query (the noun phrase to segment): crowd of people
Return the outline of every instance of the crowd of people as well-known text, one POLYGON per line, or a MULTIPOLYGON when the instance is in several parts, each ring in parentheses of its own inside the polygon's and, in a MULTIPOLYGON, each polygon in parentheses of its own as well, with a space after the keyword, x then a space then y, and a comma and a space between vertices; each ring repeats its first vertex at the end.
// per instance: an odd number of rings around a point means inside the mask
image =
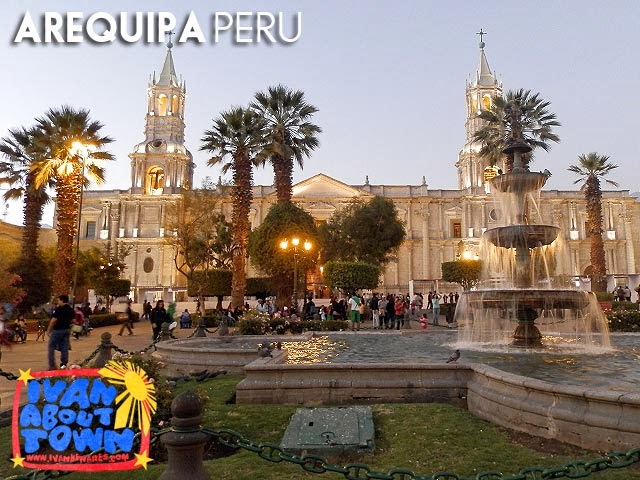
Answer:
MULTIPOLYGON (((348 295, 342 298, 332 297, 326 305, 316 305, 312 297, 306 298, 300 311, 294 305, 277 308, 273 298, 259 299, 253 308, 272 318, 285 318, 291 321, 314 319, 323 321, 330 320, 348 320, 352 330, 359 331, 363 322, 370 321, 374 330, 410 328, 410 320, 418 321, 423 329, 429 323, 440 325, 441 304, 457 304, 459 296, 457 292, 446 294, 430 291, 426 297, 419 293, 412 295, 394 294, 348 295)), ((59 350, 61 368, 67 365, 71 335, 77 339, 90 331, 89 316, 106 312, 106 307, 99 303, 92 307, 88 302, 72 308, 67 295, 60 295, 57 299, 49 320, 39 320, 36 341, 49 337, 48 354, 50 369, 56 369, 55 352, 59 350)), ((140 319, 150 323, 153 340, 158 338, 165 323, 185 329, 194 327, 194 320, 190 311, 186 308, 180 314, 176 314, 176 304, 171 302, 166 309, 162 299, 155 302, 144 301, 140 319)), ((4 307, 0 305, 0 331, 4 331, 1 341, 25 343, 27 339, 27 326, 23 315, 18 315, 12 326, 8 325, 8 315, 4 307)), ((217 309, 216 313, 219 323, 228 326, 234 325, 252 307, 247 303, 234 308, 217 309)), ((123 335, 125 331, 134 336, 134 314, 130 300, 125 312, 126 317, 117 335, 123 335)), ((447 322, 451 324, 455 308, 445 308, 447 322)), ((194 312, 200 317, 203 312, 198 301, 194 312)))
MULTIPOLYGON (((440 319, 441 303, 456 305, 459 297, 459 293, 441 294, 435 291, 430 291, 425 299, 422 293, 417 293, 413 296, 400 294, 380 295, 374 292, 371 296, 361 295, 353 295, 340 299, 332 297, 328 305, 320 307, 319 316, 320 320, 347 319, 352 322, 352 330, 359 330, 361 322, 371 320, 373 329, 393 329, 410 328, 410 323, 412 319, 418 320, 425 329, 428 322, 439 326, 440 319)), ((455 308, 446 307, 446 320, 451 325, 455 308)))

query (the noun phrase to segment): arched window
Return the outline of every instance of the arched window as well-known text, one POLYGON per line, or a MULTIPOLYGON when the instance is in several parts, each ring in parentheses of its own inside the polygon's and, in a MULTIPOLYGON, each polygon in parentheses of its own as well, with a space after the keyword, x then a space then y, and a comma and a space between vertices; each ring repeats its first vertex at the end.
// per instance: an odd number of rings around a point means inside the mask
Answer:
POLYGON ((168 100, 166 95, 161 93, 158 97, 158 112, 159 116, 166 116, 167 114, 168 100))
POLYGON ((155 166, 149 169, 147 176, 146 189, 146 193, 153 195, 159 195, 163 193, 163 189, 165 184, 165 177, 164 170, 160 167, 155 166))
POLYGON ((471 111, 475 113, 479 113, 478 108, 478 104, 476 96, 475 95, 471 97, 471 111))
POLYGON ((179 110, 178 96, 177 95, 173 95, 172 100, 172 106, 171 111, 172 109, 172 115, 178 115, 178 117, 180 113, 179 110))

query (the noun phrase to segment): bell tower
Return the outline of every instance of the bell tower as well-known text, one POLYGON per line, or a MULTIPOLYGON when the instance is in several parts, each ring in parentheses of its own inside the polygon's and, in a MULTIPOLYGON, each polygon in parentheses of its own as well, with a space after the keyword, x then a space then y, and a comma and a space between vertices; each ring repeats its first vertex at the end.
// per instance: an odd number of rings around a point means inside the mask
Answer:
POLYGON ((145 132, 145 140, 135 146, 131 155, 131 192, 135 194, 154 195, 175 194, 192 187, 193 173, 192 155, 184 146, 184 113, 186 90, 185 82, 177 78, 172 53, 173 44, 169 41, 166 55, 161 73, 157 81, 155 72, 149 80, 145 132))
POLYGON ((483 126, 483 121, 479 116, 483 110, 489 110, 492 105, 493 97, 502 95, 502 85, 491 70, 485 54, 485 44, 482 37, 487 34, 482 29, 477 33, 480 37, 479 50, 479 62, 475 74, 467 81, 466 90, 466 109, 467 115, 465 124, 466 136, 466 142, 460 153, 456 165, 458 172, 458 188, 462 190, 479 188, 484 186, 484 171, 489 165, 478 153, 481 147, 480 143, 473 140, 474 133, 483 126))

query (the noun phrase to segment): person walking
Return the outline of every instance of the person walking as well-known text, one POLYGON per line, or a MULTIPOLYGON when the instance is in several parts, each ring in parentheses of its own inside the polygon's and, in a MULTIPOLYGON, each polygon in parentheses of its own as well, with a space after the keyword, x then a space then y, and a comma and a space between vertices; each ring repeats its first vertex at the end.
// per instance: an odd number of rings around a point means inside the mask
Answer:
POLYGON ((83 333, 84 329, 85 318, 83 313, 79 306, 76 306, 74 312, 74 317, 72 322, 71 331, 75 339, 78 340, 81 334, 83 333))
POLYGON ((162 323, 171 323, 171 319, 164 307, 164 300, 158 300, 155 307, 151 311, 149 315, 149 319, 151 324, 152 330, 153 339, 154 341, 159 338, 161 331, 162 327, 162 323))
POLYGON ((150 315, 153 307, 151 306, 151 302, 146 300, 143 303, 142 311, 143 311, 142 319, 149 320, 150 320, 150 315))
POLYGON ((17 318, 15 322, 15 326, 14 328, 19 338, 21 343, 25 343, 27 338, 26 322, 23 315, 21 313, 17 318))
POLYGON ((48 351, 48 358, 49 370, 53 370, 57 369, 55 358, 55 350, 60 351, 60 369, 66 368, 68 361, 69 344, 71 323, 75 316, 74 310, 69 304, 69 296, 64 294, 57 297, 56 301, 57 305, 52 312, 52 316, 47 329, 47 335, 49 336, 48 351))
POLYGON ((133 312, 131 307, 132 301, 127 301, 127 307, 125 312, 126 316, 125 320, 118 334, 120 336, 122 336, 125 328, 129 331, 128 335, 134 335, 133 328, 133 312))

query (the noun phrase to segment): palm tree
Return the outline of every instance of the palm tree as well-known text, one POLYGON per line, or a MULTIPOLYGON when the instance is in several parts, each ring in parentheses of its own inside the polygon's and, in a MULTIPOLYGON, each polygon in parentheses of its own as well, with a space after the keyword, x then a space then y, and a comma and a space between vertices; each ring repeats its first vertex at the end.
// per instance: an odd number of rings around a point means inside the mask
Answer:
POLYGON ((267 126, 267 144, 265 150, 262 154, 262 159, 270 161, 274 169, 275 185, 278 202, 289 202, 292 196, 293 164, 294 159, 302 169, 304 157, 309 157, 311 153, 319 144, 317 136, 321 131, 320 127, 310 121, 313 115, 319 109, 305 102, 303 91, 293 91, 282 85, 278 85, 274 87, 269 87, 267 92, 258 92, 255 96, 255 100, 251 105, 266 122, 267 126))
POLYGON ((92 180, 99 184, 105 182, 104 169, 94 161, 113 160, 113 155, 100 149, 112 142, 112 138, 99 134, 103 124, 90 118, 89 110, 63 106, 57 109, 50 109, 43 117, 36 119, 37 124, 39 145, 46 153, 46 157, 34 163, 31 168, 35 174, 35 186, 40 187, 54 180, 57 200, 57 216, 56 227, 58 240, 53 283, 54 294, 66 293, 70 291, 76 259, 74 255, 73 242, 76 235, 80 235, 78 228, 79 206, 83 188, 88 185, 92 180))
POLYGON ((38 148, 37 138, 39 131, 35 128, 28 129, 24 128, 9 130, 9 135, 0 140, 0 153, 6 160, 0 162, 0 177, 12 186, 4 195, 5 200, 18 199, 24 198, 23 205, 23 217, 24 225, 20 259, 14 267, 16 272, 21 278, 19 286, 27 293, 18 306, 19 310, 26 310, 35 305, 43 304, 50 299, 50 286, 43 260, 38 249, 38 241, 44 207, 50 200, 47 190, 52 184, 35 187, 35 175, 31 168, 32 164, 44 157, 44 152, 38 148))
MULTIPOLYGON (((556 119, 555 114, 549 111, 550 102, 542 100, 538 93, 533 94, 528 90, 521 89, 516 91, 508 91, 505 97, 499 96, 493 97, 490 110, 483 110, 479 116, 487 123, 474 134, 473 139, 481 143, 480 155, 486 159, 490 165, 500 164, 504 158, 506 172, 511 171, 513 164, 513 153, 506 155, 502 151, 512 134, 512 129, 521 127, 523 139, 532 149, 541 148, 546 151, 550 150, 551 146, 549 142, 559 142, 559 137, 553 132, 553 128, 562 125, 556 119), (511 114, 515 109, 519 122, 511 114)), ((526 166, 531 160, 532 154, 523 154, 523 162, 526 166)))
POLYGON ((578 156, 578 165, 572 165, 567 169, 581 177, 573 183, 584 182, 581 188, 585 195, 587 219, 587 232, 590 242, 590 258, 592 269, 592 277, 593 281, 592 290, 597 291, 606 291, 606 264, 604 246, 602 235, 602 193, 600 183, 601 178, 613 186, 618 186, 617 182, 602 178, 619 166, 610 162, 608 156, 593 152, 578 156))
POLYGON ((265 124, 262 118, 252 110, 239 107, 235 107, 214 120, 212 128, 204 132, 201 149, 215 154, 207 163, 212 166, 225 162, 222 167, 222 172, 232 171, 233 178, 232 197, 233 210, 232 215, 232 242, 233 248, 232 271, 232 295, 231 306, 234 308, 243 304, 246 287, 246 254, 250 228, 249 215, 253 194, 252 189, 253 167, 258 164, 257 154, 264 149, 265 124))

